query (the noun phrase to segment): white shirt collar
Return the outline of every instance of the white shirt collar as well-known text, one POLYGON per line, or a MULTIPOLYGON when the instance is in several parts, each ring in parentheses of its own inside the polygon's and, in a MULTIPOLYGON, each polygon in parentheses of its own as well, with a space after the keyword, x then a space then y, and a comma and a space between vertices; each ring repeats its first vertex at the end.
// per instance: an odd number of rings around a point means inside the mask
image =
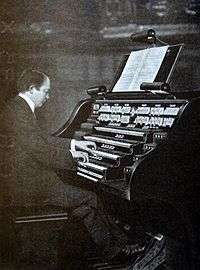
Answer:
POLYGON ((33 113, 35 112, 35 105, 33 101, 25 94, 21 93, 17 94, 26 101, 33 113))

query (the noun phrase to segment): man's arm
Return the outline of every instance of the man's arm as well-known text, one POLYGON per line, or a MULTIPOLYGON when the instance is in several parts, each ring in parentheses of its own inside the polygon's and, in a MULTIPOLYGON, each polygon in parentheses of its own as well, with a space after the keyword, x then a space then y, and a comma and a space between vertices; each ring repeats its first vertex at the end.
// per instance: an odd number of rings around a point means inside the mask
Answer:
POLYGON ((83 161, 88 161, 88 153, 92 151, 96 147, 95 143, 91 142, 73 140, 61 138, 51 138, 49 141, 49 137, 43 135, 44 134, 36 123, 34 124, 31 118, 27 116, 15 115, 17 118, 15 121, 15 129, 17 136, 18 147, 22 147, 35 159, 44 166, 56 169, 74 169, 74 159, 80 159, 83 161), (63 143, 57 143, 60 141, 63 143))
POLYGON ((64 146, 48 142, 48 139, 41 130, 33 116, 20 108, 15 104, 10 109, 9 113, 7 114, 6 121, 7 128, 12 135, 16 145, 15 146, 17 150, 23 154, 28 156, 39 163, 45 167, 56 169, 70 169, 74 167, 74 162, 71 153, 69 152, 70 148, 70 140, 66 138, 65 144, 65 148, 64 146))

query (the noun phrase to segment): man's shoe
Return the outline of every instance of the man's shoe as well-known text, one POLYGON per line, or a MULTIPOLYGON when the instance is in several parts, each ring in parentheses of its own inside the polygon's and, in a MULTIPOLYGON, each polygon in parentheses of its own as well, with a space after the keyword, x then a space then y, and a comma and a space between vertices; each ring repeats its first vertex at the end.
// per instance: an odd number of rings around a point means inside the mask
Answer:
POLYGON ((136 259, 129 267, 127 270, 153 270, 155 269, 165 262, 166 258, 165 239, 163 236, 161 239, 155 237, 150 239, 145 248, 145 251, 139 256, 136 259))
MULTIPOLYGON (((153 265, 152 260, 153 260, 160 254, 163 250, 165 246, 165 241, 164 237, 160 238, 160 237, 147 236, 145 240, 145 242, 138 244, 131 245, 127 245, 110 261, 115 264, 120 264, 118 263, 125 265, 130 268, 127 269, 130 270, 134 269, 133 270, 137 269, 138 270, 142 269, 143 270, 146 265, 151 262, 153 265)), ((164 254, 164 252, 162 252, 161 256, 162 258, 163 259, 159 260, 163 262, 164 254)))
POLYGON ((112 263, 117 264, 124 264, 129 265, 135 261, 138 257, 138 256, 142 255, 145 250, 145 245, 135 244, 128 244, 124 246, 124 247, 116 256, 111 259, 112 263))

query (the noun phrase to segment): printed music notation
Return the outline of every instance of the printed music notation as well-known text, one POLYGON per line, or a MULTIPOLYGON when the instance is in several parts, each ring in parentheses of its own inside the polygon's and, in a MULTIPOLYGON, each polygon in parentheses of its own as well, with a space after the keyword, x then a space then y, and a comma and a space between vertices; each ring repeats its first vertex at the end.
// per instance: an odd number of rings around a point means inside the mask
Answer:
POLYGON ((140 86, 143 82, 147 82, 152 83, 156 77, 156 75, 157 75, 164 58, 169 46, 164 46, 160 47, 157 47, 149 48, 142 50, 131 52, 126 64, 120 77, 115 85, 113 89, 113 92, 123 92, 138 91, 140 90, 140 86))

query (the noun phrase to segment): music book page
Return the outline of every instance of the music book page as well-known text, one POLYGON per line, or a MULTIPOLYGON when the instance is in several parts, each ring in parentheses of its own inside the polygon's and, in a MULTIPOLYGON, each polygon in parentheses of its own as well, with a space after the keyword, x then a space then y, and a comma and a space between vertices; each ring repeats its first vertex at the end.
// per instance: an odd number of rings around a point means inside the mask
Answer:
POLYGON ((158 72, 162 63, 166 53, 169 46, 163 46, 161 47, 147 48, 147 49, 131 52, 123 71, 120 77, 115 85, 113 89, 113 92, 120 92, 139 91, 140 89, 140 85, 144 82, 148 82, 152 83, 155 79, 158 72))

